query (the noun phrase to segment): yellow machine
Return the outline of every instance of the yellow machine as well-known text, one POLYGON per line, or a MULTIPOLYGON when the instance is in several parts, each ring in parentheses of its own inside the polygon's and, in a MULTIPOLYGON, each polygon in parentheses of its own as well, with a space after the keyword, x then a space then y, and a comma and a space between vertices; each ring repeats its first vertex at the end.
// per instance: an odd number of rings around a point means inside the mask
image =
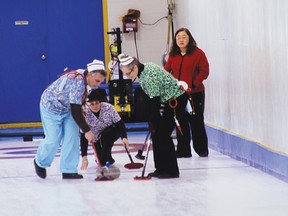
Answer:
POLYGON ((117 112, 121 113, 124 112, 130 113, 131 111, 131 105, 132 104, 128 103, 128 96, 126 96, 124 97, 125 101, 125 103, 123 104, 120 103, 120 96, 114 96, 114 106, 117 112))

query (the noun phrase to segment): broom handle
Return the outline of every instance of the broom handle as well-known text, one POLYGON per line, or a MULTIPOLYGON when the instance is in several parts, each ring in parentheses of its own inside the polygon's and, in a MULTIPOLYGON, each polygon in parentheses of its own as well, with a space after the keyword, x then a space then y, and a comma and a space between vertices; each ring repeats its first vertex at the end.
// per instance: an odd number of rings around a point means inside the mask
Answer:
MULTIPOLYGON (((98 168, 99 166, 99 170, 103 177, 104 175, 104 174, 101 162, 98 155, 96 148, 94 144, 94 142, 91 144, 94 151, 95 156, 97 161, 99 165, 98 168)), ((108 170, 108 167, 107 168, 108 170)))
POLYGON ((151 136, 148 142, 147 150, 144 166, 142 172, 142 177, 144 177, 146 166, 148 158, 149 151, 151 143, 151 138, 152 140, 151 136))
POLYGON ((135 163, 134 162, 128 150, 126 145, 124 145, 126 151, 128 155, 131 162, 131 163, 135 163))
POLYGON ((143 153, 144 150, 150 135, 150 130, 147 134, 141 149, 143 153))

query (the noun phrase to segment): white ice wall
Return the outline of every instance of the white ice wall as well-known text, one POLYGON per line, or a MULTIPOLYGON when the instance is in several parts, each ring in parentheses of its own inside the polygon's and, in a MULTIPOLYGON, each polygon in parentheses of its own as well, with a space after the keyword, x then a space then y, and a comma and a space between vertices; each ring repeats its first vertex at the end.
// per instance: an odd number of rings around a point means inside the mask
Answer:
POLYGON ((189 28, 197 40, 199 47, 204 49, 209 59, 211 70, 211 74, 206 83, 206 121, 217 125, 260 142, 273 149, 288 153, 288 95, 287 79, 288 75, 288 1, 284 0, 206 0, 202 1, 190 0, 176 0, 175 20, 178 27, 185 26, 189 28))
MULTIPOLYGON (((288 88, 287 84, 288 76, 288 0, 175 0, 174 24, 176 30, 181 27, 186 27, 190 29, 198 44, 206 53, 210 64, 210 75, 206 83, 206 100, 205 121, 257 141, 269 148, 288 154, 288 88)), ((150 23, 167 14, 167 0, 108 0, 109 16, 109 28, 121 25, 120 16, 125 14, 129 8, 141 9, 141 18, 143 22, 150 23)), ((165 49, 167 29, 167 20, 149 28, 140 25, 138 35, 139 57, 143 62, 150 61, 160 64, 162 54, 165 49)), ((124 36, 123 45, 123 51, 135 55, 133 37, 132 33, 124 36)))

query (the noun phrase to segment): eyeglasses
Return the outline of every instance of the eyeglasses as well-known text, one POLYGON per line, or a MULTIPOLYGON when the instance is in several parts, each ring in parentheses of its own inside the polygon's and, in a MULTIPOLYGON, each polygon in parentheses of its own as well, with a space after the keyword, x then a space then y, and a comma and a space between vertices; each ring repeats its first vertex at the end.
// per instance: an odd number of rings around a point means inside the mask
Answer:
POLYGON ((134 65, 133 68, 127 73, 125 74, 128 76, 132 75, 131 74, 134 70, 134 65))
POLYGON ((91 102, 87 102, 85 103, 89 106, 93 105, 97 105, 101 103, 100 101, 95 101, 91 102))

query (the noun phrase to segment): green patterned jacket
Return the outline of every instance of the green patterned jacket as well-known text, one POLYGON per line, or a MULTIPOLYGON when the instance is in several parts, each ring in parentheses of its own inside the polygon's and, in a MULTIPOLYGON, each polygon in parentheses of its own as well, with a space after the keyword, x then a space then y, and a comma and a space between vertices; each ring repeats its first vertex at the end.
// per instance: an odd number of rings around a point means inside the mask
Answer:
POLYGON ((171 98, 176 98, 183 94, 184 93, 186 93, 180 89, 177 85, 178 80, 174 78, 171 74, 161 67, 153 63, 145 63, 144 65, 144 69, 141 73, 139 79, 139 83, 142 88, 147 95, 151 98, 153 98, 159 96, 161 101, 162 102, 166 102, 171 98))

